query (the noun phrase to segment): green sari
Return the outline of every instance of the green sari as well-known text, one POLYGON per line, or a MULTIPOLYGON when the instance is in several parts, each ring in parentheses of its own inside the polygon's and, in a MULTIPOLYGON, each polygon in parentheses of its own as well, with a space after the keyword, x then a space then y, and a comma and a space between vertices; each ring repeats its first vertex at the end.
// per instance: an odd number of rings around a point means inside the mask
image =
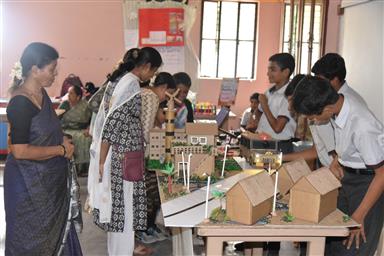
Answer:
POLYGON ((92 113, 88 106, 88 102, 82 99, 75 106, 71 107, 68 101, 64 101, 59 107, 60 109, 64 109, 67 111, 62 115, 61 122, 64 133, 71 135, 75 147, 74 158, 76 164, 80 164, 89 163, 90 156, 89 155, 89 150, 92 140, 92 139, 88 134, 86 130, 89 126, 92 113))

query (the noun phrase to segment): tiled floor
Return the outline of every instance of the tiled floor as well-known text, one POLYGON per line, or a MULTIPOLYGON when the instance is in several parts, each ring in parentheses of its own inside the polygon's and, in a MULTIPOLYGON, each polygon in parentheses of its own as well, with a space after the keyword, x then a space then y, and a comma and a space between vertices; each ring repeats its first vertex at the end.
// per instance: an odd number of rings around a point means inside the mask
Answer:
MULTIPOLYGON (((84 255, 98 256, 99 255, 107 255, 107 238, 106 233, 93 224, 93 220, 91 215, 83 211, 83 222, 84 226, 83 231, 79 236, 80 241, 84 255)), ((170 240, 166 240, 164 241, 155 243, 150 245, 154 247, 154 256, 163 256, 172 255, 172 245, 170 240)), ((87 190, 86 186, 87 178, 79 178, 79 182, 81 187, 81 201, 85 203, 85 199, 87 190)))
MULTIPOLYGON (((93 224, 92 216, 83 211, 83 217, 84 227, 83 231, 79 236, 80 241, 84 255, 99 256, 107 255, 107 250, 106 233, 93 224)), ((3 195, 3 163, 0 162, 0 256, 4 255, 5 227, 4 200, 3 195)), ((153 256, 165 256, 172 255, 172 244, 171 240, 167 240, 151 244, 154 250, 153 256)), ((298 255, 298 251, 294 248, 293 248, 291 243, 282 243, 280 252, 280 256, 294 256, 298 255)), ((79 181, 81 188, 81 198, 83 203, 85 201, 86 193, 86 186, 87 178, 80 178, 79 181)), ((195 245, 194 247, 196 255, 204 255, 203 249, 201 245, 195 245)), ((227 248, 225 255, 244 255, 241 253, 235 253, 227 248)))

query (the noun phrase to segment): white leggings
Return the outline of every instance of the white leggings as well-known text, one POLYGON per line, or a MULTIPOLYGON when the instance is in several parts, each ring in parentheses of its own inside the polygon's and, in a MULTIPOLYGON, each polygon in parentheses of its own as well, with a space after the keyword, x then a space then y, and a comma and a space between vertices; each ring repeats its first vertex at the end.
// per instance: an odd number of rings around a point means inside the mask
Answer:
POLYGON ((132 255, 134 250, 135 238, 134 240, 133 219, 133 182, 123 181, 124 201, 124 214, 125 218, 124 225, 124 232, 107 232, 108 246, 108 254, 111 256, 125 256, 132 255))

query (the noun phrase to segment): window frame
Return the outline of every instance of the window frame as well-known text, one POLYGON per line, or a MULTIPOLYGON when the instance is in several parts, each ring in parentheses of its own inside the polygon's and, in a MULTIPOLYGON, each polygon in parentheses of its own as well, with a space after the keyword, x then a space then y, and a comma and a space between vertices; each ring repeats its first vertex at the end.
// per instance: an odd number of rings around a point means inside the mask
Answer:
POLYGON ((192 145, 196 145, 199 144, 199 137, 197 136, 191 136, 190 138, 190 142, 192 145), (193 141, 196 140, 195 142, 193 141))
POLYGON ((202 44, 203 40, 215 40, 216 52, 217 52, 216 67, 216 72, 215 76, 201 76, 201 65, 199 72, 199 79, 211 79, 234 78, 238 78, 242 80, 252 80, 256 79, 256 60, 257 34, 258 28, 257 24, 259 7, 259 2, 248 2, 245 0, 233 0, 229 1, 221 0, 201 0, 200 35, 200 53, 199 60, 202 64, 202 44), (220 39, 221 26, 221 22, 222 2, 234 2, 238 3, 237 28, 236 35, 236 39, 220 39), (224 77, 219 77, 220 41, 235 41, 236 45, 235 56, 235 65, 233 77, 226 76, 224 77), (242 4, 254 4, 255 8, 254 27, 253 40, 239 40, 240 9, 242 4), (239 42, 244 42, 253 42, 253 50, 252 63, 251 76, 246 78, 244 77, 237 77, 238 56, 239 42), (216 26, 216 39, 207 39, 203 38, 204 12, 204 2, 211 2, 218 3, 218 14, 216 26))
POLYGON ((294 74, 302 73, 303 74, 311 74, 311 68, 315 61, 312 59, 313 53, 313 44, 319 44, 319 58, 323 55, 325 50, 326 34, 326 25, 329 2, 329 0, 285 0, 283 4, 282 13, 282 17, 281 50, 284 51, 284 45, 288 43, 288 52, 294 56, 296 65, 294 74), (314 42, 314 16, 316 5, 321 5, 320 25, 319 38, 319 42, 314 42), (310 24, 308 40, 303 38, 303 26, 305 10, 306 5, 311 7, 310 12, 310 24), (288 31, 285 31, 285 24, 287 16, 286 15, 286 7, 290 5, 290 11, 289 16, 290 22, 288 31), (302 58, 303 45, 308 44, 308 48, 306 50, 308 54, 308 59, 304 60, 302 58), (307 70, 301 70, 301 65, 303 61, 307 61, 307 70), (296 7, 296 19, 297 31, 295 31, 294 24, 294 14, 296 7), (284 41, 286 32, 288 32, 288 41, 284 41), (297 34, 295 38, 291 35, 295 33, 297 34), (293 51, 294 47, 296 50, 295 54, 293 51))
POLYGON ((199 137, 199 144, 202 145, 207 145, 208 141, 207 137, 199 137))

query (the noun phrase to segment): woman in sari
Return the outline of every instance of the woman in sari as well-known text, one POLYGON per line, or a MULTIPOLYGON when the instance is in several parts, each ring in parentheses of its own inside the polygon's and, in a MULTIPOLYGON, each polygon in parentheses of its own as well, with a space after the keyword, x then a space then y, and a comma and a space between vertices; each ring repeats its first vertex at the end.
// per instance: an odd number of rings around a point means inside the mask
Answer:
POLYGON ((144 151, 143 133, 140 116, 141 112, 141 99, 139 82, 151 79, 162 63, 161 55, 154 48, 146 47, 141 49, 132 49, 127 52, 118 67, 108 77, 109 82, 97 115, 93 132, 93 141, 91 147, 91 157, 88 181, 89 204, 93 211, 96 224, 108 232, 108 255, 120 255, 145 254, 145 247, 141 246, 137 247, 134 253, 134 230, 146 230, 146 193, 144 180, 136 181, 123 180, 123 165, 128 152, 144 151))
POLYGON ((80 78, 74 74, 69 74, 65 79, 62 85, 62 86, 59 98, 64 98, 68 97, 66 96, 70 87, 75 86, 79 86, 77 87, 83 88, 83 84, 80 78))
POLYGON ((11 98, 7 108, 7 115, 10 125, 10 152, 7 157, 4 173, 4 189, 6 221, 6 232, 5 255, 82 255, 80 246, 74 226, 71 221, 70 202, 70 181, 68 161, 72 156, 74 147, 68 139, 64 138, 60 123, 52 107, 52 103, 45 89, 51 86, 57 74, 56 70, 58 55, 57 51, 50 46, 42 43, 32 43, 26 47, 18 64, 14 67, 12 86, 10 90, 11 98))
POLYGON ((72 135, 72 139, 75 146, 74 158, 78 173, 81 174, 86 174, 88 170, 89 162, 89 151, 92 140, 89 134, 89 126, 91 118, 92 113, 90 109, 88 108, 88 104, 86 100, 82 99, 83 91, 79 86, 71 86, 68 90, 68 99, 60 104, 59 109, 65 110, 65 112, 61 117, 61 122, 64 133, 72 135))

